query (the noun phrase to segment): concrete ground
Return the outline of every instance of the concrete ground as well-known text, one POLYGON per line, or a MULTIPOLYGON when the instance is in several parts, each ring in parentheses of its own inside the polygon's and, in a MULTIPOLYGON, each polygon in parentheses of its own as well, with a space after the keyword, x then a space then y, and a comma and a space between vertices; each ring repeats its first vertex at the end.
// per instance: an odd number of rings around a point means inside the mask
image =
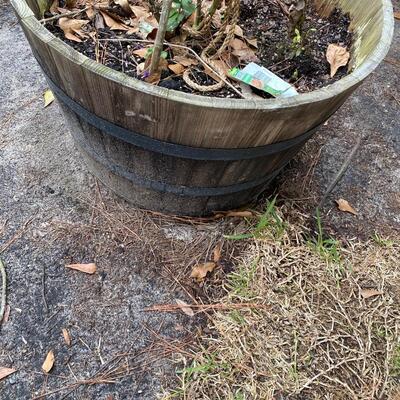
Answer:
MULTIPOLYGON (((0 399, 19 399, 38 398, 47 392, 50 399, 154 399, 171 378, 174 366, 162 357, 171 355, 175 346, 182 348, 195 330, 196 322, 183 314, 145 313, 143 309, 154 304, 171 303, 177 298, 188 301, 188 294, 175 281, 190 262, 205 260, 221 234, 224 222, 192 226, 155 218, 140 212, 109 193, 88 174, 74 146, 57 103, 43 109, 42 95, 47 86, 8 3, 0 0, 0 169, 0 253, 7 266, 9 318, 0 327, 0 366, 12 366, 19 371, 0 383, 0 399), (99 269, 95 275, 89 275, 64 269, 64 264, 95 261, 99 269), (55 352, 55 363, 51 375, 41 373, 41 366, 49 349, 55 352), (72 345, 67 347, 60 331, 64 328, 70 332, 72 345), (98 384, 102 379, 116 382, 98 384)), ((398 83, 400 30, 398 21, 393 46, 387 59, 347 103, 310 142, 278 180, 281 196, 307 212, 312 212, 354 144, 357 136, 362 135, 362 143, 345 176, 327 199, 323 212, 323 223, 337 236, 369 238, 375 231, 382 235, 398 236, 400 225, 400 197, 399 130, 400 89, 398 83), (332 201, 345 198, 358 210, 358 217, 338 211, 332 201)))

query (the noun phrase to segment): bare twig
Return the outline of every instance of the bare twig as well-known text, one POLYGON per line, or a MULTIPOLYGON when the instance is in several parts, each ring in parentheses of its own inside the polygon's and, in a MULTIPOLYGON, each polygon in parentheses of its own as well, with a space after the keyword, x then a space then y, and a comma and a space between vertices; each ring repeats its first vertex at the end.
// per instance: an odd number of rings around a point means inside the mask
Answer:
MULTIPOLYGON (((199 61, 205 66, 210 69, 213 73, 236 93, 242 98, 246 97, 236 88, 229 82, 210 65, 203 60, 194 50, 188 47, 183 45, 179 45, 164 41, 164 44, 172 47, 184 49, 189 51, 199 61)), ((115 41, 128 42, 149 43, 155 43, 151 40, 139 39, 114 39, 99 39, 99 41, 115 41)))
POLYGON ((31 217, 25 222, 20 230, 9 240, 1 247, 0 248, 0 254, 4 252, 6 250, 17 240, 22 236, 28 226, 32 221, 34 217, 31 217))
POLYGON ((38 22, 45 24, 45 23, 57 20, 63 17, 74 17, 84 12, 90 8, 89 6, 82 9, 68 12, 56 15, 48 18, 42 19, 38 22))
MULTIPOLYGON (((208 310, 229 310, 249 308, 258 309, 267 309, 270 307, 262 304, 252 303, 239 303, 235 304, 190 304, 187 306, 200 312, 204 312, 208 310)), ((162 305, 157 305, 145 308, 143 311, 150 312, 155 311, 172 312, 180 310, 181 306, 174 304, 160 304, 162 305)))
POLYGON ((2 285, 0 303, 0 323, 3 319, 5 309, 6 299, 6 294, 7 280, 6 271, 3 263, 1 259, 0 260, 0 272, 2 280, 2 285))
POLYGON ((356 142, 348 156, 332 182, 329 186, 320 202, 319 203, 317 208, 321 208, 325 202, 327 198, 332 191, 339 182, 347 170, 353 158, 360 146, 361 142, 361 137, 362 136, 358 137, 356 142))

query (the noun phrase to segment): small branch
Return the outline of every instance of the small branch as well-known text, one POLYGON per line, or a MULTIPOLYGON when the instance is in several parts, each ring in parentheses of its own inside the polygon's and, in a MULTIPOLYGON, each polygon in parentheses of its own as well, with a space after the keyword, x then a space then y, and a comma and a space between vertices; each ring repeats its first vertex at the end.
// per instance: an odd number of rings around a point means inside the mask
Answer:
MULTIPOLYGON (((246 308, 259 309, 269 309, 270 307, 266 305, 254 303, 244 303, 224 304, 188 304, 188 307, 200 311, 198 312, 203 312, 209 310, 221 310, 219 311, 227 310, 242 309, 246 308)), ((156 305, 146 308, 142 311, 149 312, 159 311, 162 312, 171 312, 180 311, 182 307, 177 304, 163 304, 159 305, 156 305)))
POLYGON ((347 170, 349 166, 361 143, 361 137, 362 136, 358 137, 356 143, 340 169, 321 200, 319 203, 317 208, 320 209, 323 205, 329 195, 341 179, 347 170))
POLYGON ((63 17, 73 17, 82 13, 89 9, 90 8, 89 6, 77 11, 72 11, 60 14, 55 15, 55 16, 43 19, 42 18, 39 22, 44 24, 51 21, 57 20, 63 17))
MULTIPOLYGON (((172 47, 179 48, 187 50, 199 61, 205 66, 210 69, 213 73, 235 92, 242 98, 246 97, 236 88, 229 82, 210 65, 203 60, 201 58, 194 50, 188 47, 183 45, 179 45, 164 41, 164 44, 172 47)), ((142 39, 125 39, 99 39, 99 41, 114 41, 129 42, 150 43, 154 43, 154 41, 142 39)))
POLYGON ((0 324, 3 319, 5 309, 6 301, 6 296, 7 278, 5 268, 3 263, 1 259, 0 260, 0 272, 2 280, 2 285, 0 303, 0 324))
POLYGON ((162 9, 158 28, 151 59, 150 72, 152 75, 158 70, 160 58, 163 46, 170 9, 172 4, 172 0, 163 0, 162 9))
POLYGON ((201 12, 202 0, 197 0, 195 14, 194 23, 194 27, 196 30, 199 25, 201 20, 201 12))

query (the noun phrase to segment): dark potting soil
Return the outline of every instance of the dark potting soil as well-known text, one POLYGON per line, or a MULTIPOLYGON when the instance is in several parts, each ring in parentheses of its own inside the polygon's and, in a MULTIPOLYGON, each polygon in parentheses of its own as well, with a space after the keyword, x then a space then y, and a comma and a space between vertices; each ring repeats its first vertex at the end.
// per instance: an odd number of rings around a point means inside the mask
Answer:
MULTIPOLYGON (((350 30, 350 17, 338 9, 334 10, 329 17, 325 18, 320 16, 311 2, 307 5, 306 16, 303 26, 303 49, 300 55, 293 55, 294 47, 288 33, 289 26, 287 18, 279 5, 267 0, 241 0, 239 25, 243 30, 244 36, 250 38, 257 38, 257 47, 256 54, 259 60, 258 64, 267 68, 283 79, 289 82, 301 93, 308 92, 328 85, 346 76, 348 72, 347 67, 340 68, 334 77, 330 78, 330 66, 326 58, 326 50, 330 44, 337 44, 350 50, 354 36, 350 30)), ((81 42, 77 42, 66 39, 63 32, 55 21, 46 25, 48 30, 78 51, 92 59, 135 78, 145 80, 142 76, 137 74, 137 67, 143 60, 132 52, 143 47, 141 43, 132 42, 106 41, 98 41, 97 58, 95 41, 89 38, 81 42)), ((199 92, 194 90, 185 83, 181 76, 177 76, 171 70, 164 70, 158 85, 170 89, 206 96, 225 98, 240 98, 235 92, 226 86, 219 91, 209 92, 199 92)), ((134 33, 129 35, 122 31, 112 31, 108 27, 97 29, 93 27, 97 33, 97 39, 110 39, 114 38, 139 39, 134 33)), ((202 85, 211 85, 216 82, 205 73, 201 65, 192 69, 192 79, 202 85)), ((269 94, 251 87, 254 93, 265 98, 271 98, 269 94)), ((202 49, 192 41, 188 46, 200 53, 202 49)), ((173 56, 171 49, 166 48, 169 58, 173 56)), ((243 68, 245 64, 238 65, 243 68)), ((240 90, 237 84, 232 82, 240 90)))

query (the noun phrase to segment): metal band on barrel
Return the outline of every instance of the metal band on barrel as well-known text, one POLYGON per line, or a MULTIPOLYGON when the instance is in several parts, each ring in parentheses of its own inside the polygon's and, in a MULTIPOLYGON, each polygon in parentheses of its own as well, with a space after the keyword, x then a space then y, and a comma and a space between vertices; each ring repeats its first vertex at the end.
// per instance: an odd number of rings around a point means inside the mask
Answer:
POLYGON ((291 139, 263 146, 247 148, 239 148, 231 149, 194 147, 176 144, 158 140, 132 131, 117 125, 102 118, 94 114, 72 99, 47 76, 46 77, 49 85, 57 98, 89 124, 110 135, 131 144, 150 151, 180 158, 197 160, 214 161, 235 161, 253 159, 259 158, 282 152, 307 141, 315 132, 318 127, 312 129, 301 135, 291 139))

